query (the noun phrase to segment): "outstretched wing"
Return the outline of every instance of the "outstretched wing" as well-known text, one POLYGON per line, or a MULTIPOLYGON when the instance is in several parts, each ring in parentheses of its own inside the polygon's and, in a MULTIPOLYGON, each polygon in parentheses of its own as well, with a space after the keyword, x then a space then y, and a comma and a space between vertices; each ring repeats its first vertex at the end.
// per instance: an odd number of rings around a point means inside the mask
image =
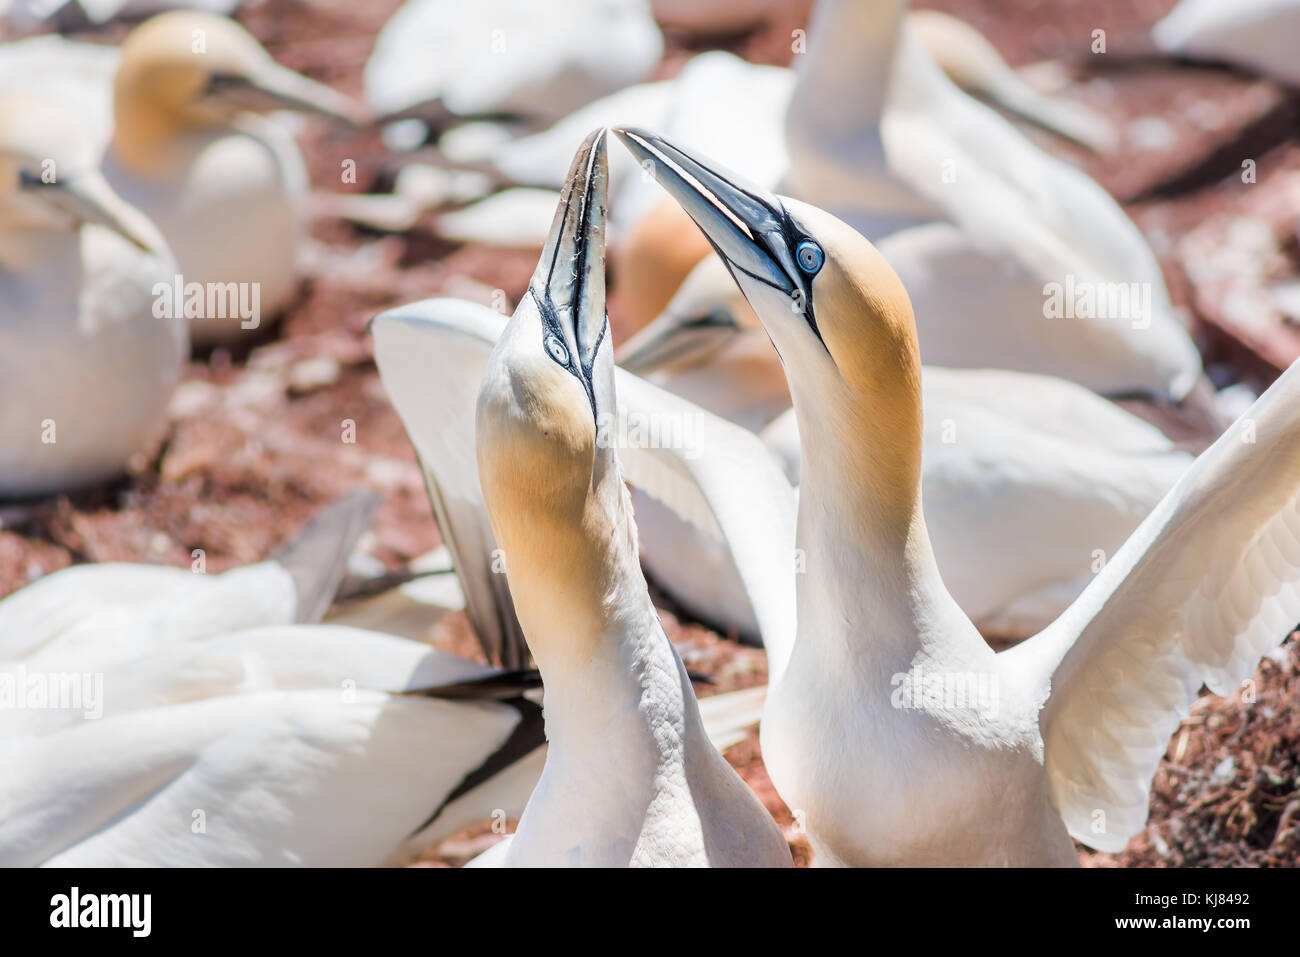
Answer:
POLYGON ((1103 850, 1118 851, 1145 824, 1151 777, 1171 735, 1203 683, 1218 694, 1228 694, 1253 672, 1262 654, 1282 641, 1300 619, 1300 366, 1293 366, 1191 467, 1072 606, 1046 631, 1004 655, 1008 665, 1051 685, 1051 694, 1040 716, 1047 769, 1055 803, 1075 838, 1103 850))
POLYGON ((376 361, 385 387, 400 416, 419 459, 436 520, 466 596, 466 609, 487 659, 507 669, 526 668, 530 657, 514 608, 505 574, 493 570, 496 547, 478 477, 475 438, 475 410, 478 391, 489 356, 506 319, 489 308, 458 299, 430 299, 385 312, 371 322, 376 361))

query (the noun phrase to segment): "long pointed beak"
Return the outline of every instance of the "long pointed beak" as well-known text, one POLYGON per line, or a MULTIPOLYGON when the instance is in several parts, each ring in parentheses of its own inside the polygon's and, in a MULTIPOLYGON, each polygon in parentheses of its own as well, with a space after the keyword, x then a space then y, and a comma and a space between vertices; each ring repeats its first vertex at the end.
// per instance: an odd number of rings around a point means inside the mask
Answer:
POLYGON ((792 239, 786 232, 784 210, 778 197, 711 162, 706 162, 655 134, 630 127, 613 131, 639 162, 690 215, 734 274, 738 271, 789 294, 796 289, 792 239))
POLYGON ((373 122, 373 114, 361 104, 328 86, 310 79, 271 61, 229 86, 221 94, 242 107, 262 112, 277 110, 288 110, 316 115, 354 127, 363 127, 373 122))
POLYGON ((161 234, 143 214, 117 195, 105 179, 96 171, 86 171, 63 179, 42 189, 41 196, 63 213, 79 223, 94 223, 113 230, 144 251, 163 256, 170 255, 161 234))
POLYGON ((580 367, 584 380, 590 384, 596 353, 606 332, 605 255, 605 233, 608 196, 608 169, 604 127, 588 135, 574 157, 545 247, 529 286, 548 325, 558 334, 568 355, 580 367))

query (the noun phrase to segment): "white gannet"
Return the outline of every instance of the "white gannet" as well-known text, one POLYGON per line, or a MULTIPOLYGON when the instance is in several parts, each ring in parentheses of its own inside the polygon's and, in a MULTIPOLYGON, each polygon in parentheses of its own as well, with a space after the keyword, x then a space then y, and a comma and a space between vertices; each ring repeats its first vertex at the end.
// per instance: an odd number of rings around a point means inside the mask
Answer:
POLYGON ((1043 373, 1070 379, 1104 394, 1142 394, 1175 401, 1183 399, 1202 376, 1199 353, 1171 306, 1162 273, 1142 234, 1113 199, 1085 173, 1033 146, 1001 116, 957 90, 903 27, 906 0, 822 0, 816 8, 785 127, 791 169, 781 190, 831 212, 871 238, 902 280, 914 304, 922 353, 928 363, 946 366, 1004 368, 1043 373))
POLYGON ((1032 87, 1006 63, 993 45, 975 28, 961 19, 936 10, 915 10, 908 15, 904 26, 956 86, 969 93, 984 98, 1024 120, 1102 154, 1113 152, 1117 145, 1117 133, 1110 121, 1081 104, 1043 94, 1032 87))
POLYGON ((108 185, 97 168, 98 156, 86 141, 76 114, 55 101, 15 94, 0 97, 0 498, 41 495, 92 484, 120 474, 134 455, 146 453, 165 428, 167 403, 180 376, 188 345, 184 320, 155 317, 155 284, 170 280, 175 267, 159 232, 108 185))
POLYGON ((1296 0, 1237 0, 1231 4, 1211 0, 1181 0, 1176 6, 1152 28, 1152 36, 1157 47, 1165 53, 1196 59, 1222 62, 1270 77, 1292 87, 1300 86, 1300 56, 1296 55, 1300 42, 1300 2, 1296 0))
POLYGON ((787 804, 803 812, 818 859, 824 864, 1076 865, 1071 839, 1116 852, 1145 824, 1150 781, 1167 742, 1203 684, 1229 694, 1300 621, 1300 366, 1293 366, 1190 468, 1064 614, 1039 634, 1003 654, 993 653, 943 585, 926 529, 920 494, 922 428, 919 356, 908 294, 883 257, 855 230, 816 207, 744 185, 651 134, 624 130, 619 135, 639 159, 654 159, 656 172, 716 245, 773 341, 787 370, 804 453, 797 540, 807 566, 796 576, 798 632, 787 662, 772 678, 761 730, 764 762, 787 804))
POLYGON ((604 241, 607 176, 602 128, 580 148, 549 239, 526 295, 495 347, 478 396, 477 455, 484 496, 522 627, 547 688, 545 716, 549 747, 545 768, 501 863, 508 865, 637 866, 788 866, 789 848, 768 812, 709 742, 685 668, 659 622, 638 564, 635 527, 616 447, 616 410, 612 354, 604 303, 604 241))
MULTIPOLYGON (((363 75, 366 101, 381 115, 440 121, 450 116, 493 115, 513 116, 545 126, 595 99, 645 79, 659 63, 664 43, 645 0, 575 0, 559 5, 539 5, 528 0, 484 0, 468 5, 451 0, 407 0, 380 30, 363 75)), ((405 130, 386 137, 392 147, 420 142, 405 130)))
MULTIPOLYGON (((475 454, 475 400, 491 354, 507 318, 482 305, 458 299, 432 299, 399 307, 376 316, 371 325, 380 376, 416 451, 436 517, 462 589, 465 610, 486 658, 511 671, 527 668, 530 660, 483 497, 475 454)), ((692 444, 623 445, 619 452, 629 480, 682 518, 707 531, 716 547, 740 552, 735 564, 744 578, 744 607, 757 610, 769 648, 787 646, 794 627, 793 615, 781 618, 787 605, 779 596, 793 584, 770 574, 755 574, 745 559, 754 553, 760 563, 770 558, 756 544, 788 543, 777 548, 784 556, 793 551, 795 502, 788 482, 756 436, 616 368, 620 429, 653 416, 694 426, 692 444), (749 523, 751 494, 779 503, 780 526, 759 528, 749 523)), ((521 810, 539 775, 544 752, 540 723, 524 726, 513 743, 532 764, 517 756, 483 782, 492 789, 471 791, 447 812, 458 825, 482 819, 499 807, 513 817, 521 810)), ((391 594, 333 613, 329 620, 370 629, 409 628, 412 636, 424 633, 432 615, 420 599, 391 594)), ((735 742, 762 712, 762 688, 702 698, 698 705, 710 738, 720 750, 735 742)))
MULTIPOLYGON (((960 606, 984 633, 1008 638, 1029 636, 1055 619, 1091 580, 1095 564, 1114 553, 1193 461, 1154 427, 1074 383, 1046 376, 994 370, 957 370, 925 366, 922 378, 923 432, 922 485, 939 569, 960 606), (995 537, 1007 547, 991 551, 986 544, 995 537)), ((780 360, 720 259, 711 255, 695 269, 666 312, 619 350, 618 363, 651 382, 762 435, 794 484, 799 483, 800 457, 798 430, 780 360)), ((645 566, 654 580, 689 612, 721 629, 752 637, 758 628, 724 548, 653 501, 642 501, 638 492, 637 514, 645 566)))
POLYGON ((200 344, 229 341, 270 321, 291 299, 298 284, 297 261, 307 180, 302 159, 287 129, 257 114, 281 109, 303 111, 350 123, 361 123, 364 111, 345 96, 277 64, 245 29, 232 21, 207 14, 177 11, 156 16, 134 29, 123 42, 113 82, 114 123, 103 171, 116 190, 153 220, 173 248, 184 295, 171 295, 173 312, 193 302, 202 308, 202 317, 191 316, 191 338, 200 344), (203 284, 202 303, 190 296, 190 283, 203 284))

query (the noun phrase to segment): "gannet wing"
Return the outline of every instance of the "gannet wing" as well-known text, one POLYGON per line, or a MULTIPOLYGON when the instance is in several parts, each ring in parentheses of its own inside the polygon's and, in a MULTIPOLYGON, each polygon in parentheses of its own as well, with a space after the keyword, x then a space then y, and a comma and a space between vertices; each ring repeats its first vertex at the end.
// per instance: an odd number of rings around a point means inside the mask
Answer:
POLYGON ((268 560, 219 574, 207 574, 202 563, 185 568, 129 563, 101 563, 74 566, 45 576, 0 602, 0 659, 20 659, 59 649, 88 648, 112 628, 129 648, 142 649, 156 642, 194 638, 247 627, 318 621, 328 608, 358 538, 368 527, 380 500, 371 492, 360 490, 347 494, 325 508, 268 560))
POLYGON ((347 569, 347 561, 362 534, 368 529, 382 501, 378 495, 366 489, 357 489, 340 497, 316 515, 292 538, 273 553, 270 560, 285 570, 294 581, 295 601, 294 621, 300 623, 318 623, 328 610, 347 569))
POLYGON ((81 721, 50 735, 11 737, 0 743, 0 757, 15 774, 0 798, 0 861, 7 865, 143 866, 378 865, 394 855, 471 770, 508 737, 519 718, 512 707, 494 702, 448 702, 360 690, 347 699, 336 689, 228 696, 139 711, 97 721, 81 721))
MULTIPOLYGON (((745 585, 769 651, 781 661, 794 635, 795 493, 756 435, 620 369, 615 369, 620 415, 610 438, 619 442, 619 458, 628 482, 728 546, 745 585)), ((377 360, 384 381, 425 466, 437 514, 463 582, 471 619, 481 629, 477 607, 489 610, 488 623, 525 649, 504 575, 492 573, 491 556, 496 547, 479 487, 473 441, 473 411, 483 368, 505 320, 484 306, 457 300, 430 300, 387 312, 373 322, 377 360), (447 372, 437 398, 426 395, 430 369, 447 372), (429 468, 439 455, 449 466, 429 468), (453 494, 436 487, 455 481, 453 494), (447 513, 455 525, 448 537, 447 513)), ((523 667, 523 654, 505 667, 523 667)))
POLYGON ((475 415, 477 396, 488 358, 506 318, 485 307, 459 299, 431 299, 387 311, 371 321, 376 361, 384 384, 420 460, 435 517, 458 574, 466 598, 466 610, 487 658, 510 670, 527 667, 529 655, 502 566, 493 567, 497 548, 480 487, 476 458, 475 415))
POLYGON ((796 493, 759 437, 625 371, 616 368, 616 389, 619 400, 618 453, 627 481, 695 526, 727 545, 756 616, 774 678, 783 668, 795 637, 795 580, 798 558, 795 545, 796 493))
POLYGON ((1215 444, 1202 454, 1075 602, 1052 626, 999 659, 1051 691, 1040 717, 1047 771, 1056 805, 1075 838, 1103 850, 1118 851, 1146 822, 1150 781, 1172 733, 1204 683, 1217 694, 1228 694, 1253 672, 1261 655, 1282 641, 1300 619, 1300 366, 1292 365, 1215 444))

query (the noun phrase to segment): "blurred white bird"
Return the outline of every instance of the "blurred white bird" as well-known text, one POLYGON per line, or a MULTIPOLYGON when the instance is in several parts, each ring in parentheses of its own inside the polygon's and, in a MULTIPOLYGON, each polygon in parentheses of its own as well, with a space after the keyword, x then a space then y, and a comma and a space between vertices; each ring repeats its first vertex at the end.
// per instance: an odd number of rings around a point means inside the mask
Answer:
POLYGON ((165 242, 149 221, 116 194, 97 169, 98 155, 75 114, 56 101, 16 94, 0 96, 0 497, 38 496, 88 485, 119 475, 133 456, 147 452, 165 427, 167 407, 188 350, 184 318, 157 317, 154 310, 155 284, 169 282, 175 268, 165 242))
MULTIPOLYGON (((364 71, 365 100, 385 118, 430 119, 435 127, 448 116, 503 114, 544 126, 595 99, 646 78, 659 63, 664 43, 645 0, 571 0, 563 4, 541 5, 523 0, 481 0, 469 5, 452 0, 408 0, 381 29, 364 71)), ((424 134, 398 129, 385 136, 391 148, 418 145, 424 134)))
POLYGON ((102 47, 38 38, 0 49, 0 89, 23 89, 52 75, 56 96, 75 100, 94 136, 108 143, 102 169, 113 188, 156 223, 176 257, 179 293, 170 295, 169 311, 189 316, 192 340, 198 344, 226 342, 251 333, 282 311, 298 287, 297 263, 307 179, 301 156, 288 129, 258 113, 293 109, 348 123, 360 123, 367 117, 361 107, 337 92, 278 65, 246 30, 228 19, 197 12, 177 11, 156 16, 132 30, 116 53, 107 56, 102 47), (54 54, 53 67, 24 76, 24 64, 54 54), (105 86, 111 90, 111 119, 104 116, 105 86))
POLYGON ((878 4, 820 0, 785 125, 791 168, 784 190, 838 216, 872 239, 903 281, 914 306, 922 352, 927 363, 958 367, 991 367, 1043 373, 1070 379, 1104 394, 1140 393, 1174 401, 1184 398, 1202 375, 1199 354, 1171 305, 1160 268, 1139 230, 1106 192, 1083 172, 1033 146, 1001 117, 958 91, 902 27, 906 4, 901 0, 878 4))
POLYGON ((638 159, 652 160, 662 181, 714 242, 783 358, 804 449, 797 543, 806 563, 796 578, 798 631, 789 655, 774 661, 762 729, 763 761, 786 802, 804 811, 816 857, 822 864, 1076 865, 1071 839, 1116 852, 1145 824, 1151 778, 1172 734, 1204 683, 1219 694, 1231 694, 1300 619, 1300 365, 1293 366, 1190 468, 1063 615, 1037 636, 1002 654, 994 654, 944 586, 930 541, 921 499, 922 408, 920 359, 907 292, 884 258, 855 230, 814 206, 747 187, 651 133, 617 131, 638 159))
POLYGON ((976 29, 964 21, 938 10, 916 10, 908 13, 904 28, 923 48, 954 84, 967 93, 983 98, 1031 124, 1073 141, 1099 154, 1112 153, 1116 147, 1118 134, 1108 119, 1083 105, 1038 92, 1005 62, 995 47, 976 29))

